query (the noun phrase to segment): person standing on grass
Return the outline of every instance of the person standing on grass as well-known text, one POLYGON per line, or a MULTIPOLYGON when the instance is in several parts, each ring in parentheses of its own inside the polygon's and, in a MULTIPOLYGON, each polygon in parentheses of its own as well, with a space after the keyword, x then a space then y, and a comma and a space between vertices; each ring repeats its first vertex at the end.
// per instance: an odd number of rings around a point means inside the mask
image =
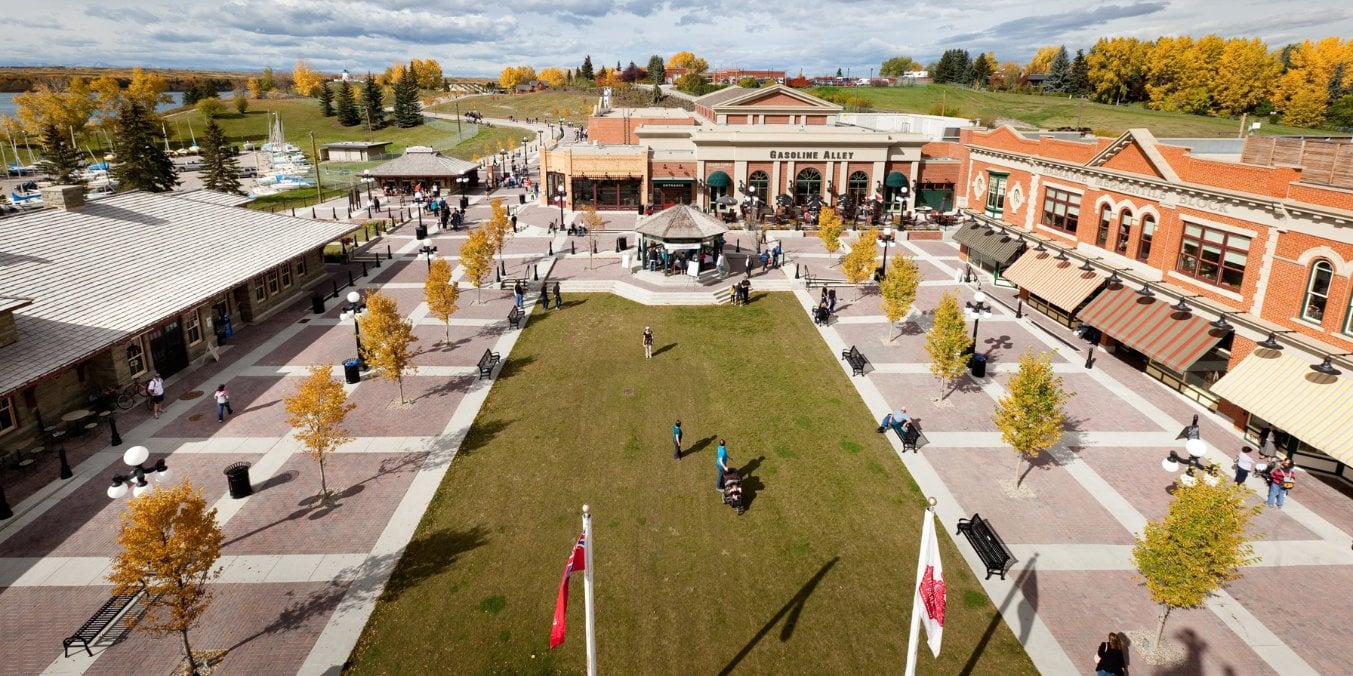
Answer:
POLYGON ((230 403, 230 398, 225 384, 221 383, 218 387, 214 394, 218 412, 218 422, 223 423, 225 414, 233 415, 233 410, 230 403))
POLYGON ((723 491, 725 475, 728 470, 729 462, 729 455, 726 446, 725 440, 720 439, 717 451, 716 460, 716 464, 718 472, 716 490, 723 491))
POLYGON ((1235 484, 1240 485, 1244 483, 1253 469, 1254 469, 1255 463, 1252 456, 1250 455, 1253 449, 1248 446, 1244 446, 1235 461, 1235 476, 1234 480, 1235 484))
POLYGON ((555 309, 562 309, 561 287, 559 282, 555 281, 553 288, 553 293, 555 305, 555 309))
POLYGON ((148 383, 146 389, 152 403, 152 407, 153 417, 158 419, 162 412, 162 403, 164 399, 164 384, 160 374, 154 373, 152 378, 148 383))
POLYGON ((646 359, 652 359, 653 341, 653 333, 650 327, 646 326, 643 332, 643 343, 646 359))
POLYGON ((681 460, 681 445, 683 436, 683 432, 681 426, 681 422, 678 418, 675 423, 672 430, 674 446, 674 460, 681 460))

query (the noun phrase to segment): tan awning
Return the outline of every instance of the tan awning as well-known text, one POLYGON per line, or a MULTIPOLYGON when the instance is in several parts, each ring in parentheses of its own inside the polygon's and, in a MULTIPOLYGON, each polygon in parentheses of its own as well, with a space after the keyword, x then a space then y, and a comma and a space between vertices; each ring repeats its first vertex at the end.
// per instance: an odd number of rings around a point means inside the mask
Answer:
POLYGON ((1353 374, 1346 372, 1340 376, 1325 375, 1312 370, 1307 362, 1298 357, 1275 350, 1256 348, 1254 352, 1210 388, 1212 392, 1298 438, 1343 463, 1353 464, 1353 386, 1353 374))
POLYGON ((1103 284, 1105 278, 1095 272, 1082 270, 1070 260, 1059 260, 1049 251, 1040 252, 1032 249, 1027 251, 1003 272, 1003 277, 1065 311, 1071 314, 1103 284))

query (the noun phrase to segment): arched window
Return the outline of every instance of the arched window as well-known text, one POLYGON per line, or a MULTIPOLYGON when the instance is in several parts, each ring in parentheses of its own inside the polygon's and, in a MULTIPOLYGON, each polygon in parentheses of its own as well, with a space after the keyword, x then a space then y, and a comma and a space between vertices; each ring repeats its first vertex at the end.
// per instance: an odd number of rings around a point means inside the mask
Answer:
POLYGON ((1103 247, 1107 244, 1112 217, 1112 212, 1109 205, 1104 205, 1100 207, 1097 228, 1096 242, 1097 246, 1103 247))
POLYGON ((1136 219, 1130 211, 1126 210, 1120 213, 1119 224, 1119 229, 1115 251, 1120 254, 1126 254, 1130 240, 1132 227, 1136 219))
POLYGON ((772 200, 773 196, 768 194, 770 179, 766 172, 758 170, 751 173, 747 180, 748 187, 753 190, 755 196, 759 198, 763 204, 772 200))
POLYGON ((856 205, 862 204, 868 198, 869 188, 869 178, 868 174, 862 171, 857 171, 852 173, 848 177, 848 193, 854 200, 856 205))
POLYGON ((806 168, 798 172, 795 182, 795 199, 797 204, 805 204, 810 196, 815 194, 820 195, 822 186, 822 178, 820 172, 813 168, 806 168))
POLYGON ((1147 261, 1149 257, 1156 224, 1155 217, 1150 214, 1145 214, 1143 218, 1141 233, 1136 255, 1136 258, 1141 261, 1147 261))
POLYGON ((1327 260, 1319 260, 1312 267, 1309 277, 1302 309, 1302 318, 1319 324, 1323 319, 1333 274, 1333 267, 1327 260))

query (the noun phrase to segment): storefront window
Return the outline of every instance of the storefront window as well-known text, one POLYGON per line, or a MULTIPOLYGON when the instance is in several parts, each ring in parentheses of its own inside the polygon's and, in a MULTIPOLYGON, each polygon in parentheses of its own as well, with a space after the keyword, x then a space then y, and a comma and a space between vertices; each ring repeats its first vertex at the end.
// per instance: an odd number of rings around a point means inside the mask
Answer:
POLYGON ((861 205, 869 198, 869 176, 864 172, 858 171, 850 174, 848 178, 848 193, 851 197, 856 205, 861 205))
POLYGON ((1328 298, 1333 271, 1331 264, 1324 260, 1318 260, 1312 268, 1309 277, 1301 315, 1303 319, 1317 323, 1322 323, 1328 298))
POLYGON ((143 374, 146 370, 144 347, 141 337, 137 337, 130 342, 127 347, 127 362, 129 371, 133 377, 143 374))
POLYGON ((1243 279, 1251 238, 1221 230, 1186 223, 1176 267, 1177 272, 1230 290, 1239 290, 1243 279))
POLYGON ((806 168, 798 172, 795 182, 795 195, 796 203, 801 205, 807 203, 808 199, 811 195, 821 195, 822 179, 820 172, 813 168, 806 168))
POLYGON ((997 219, 1002 215, 1005 198, 1005 188, 1008 175, 1004 173, 988 172, 988 188, 985 206, 986 215, 997 219))
POLYGON ((751 173, 747 180, 747 184, 749 188, 753 189, 754 194, 764 202, 769 202, 772 196, 768 195, 770 179, 766 172, 757 170, 751 173))
POLYGON ((200 318, 198 310, 194 309, 185 316, 184 325, 184 330, 187 340, 190 345, 200 342, 202 338, 202 334, 200 324, 200 318))
POLYGON ((573 208, 578 209, 590 207, 600 210, 634 210, 640 202, 643 188, 641 178, 606 178, 600 179, 574 178, 572 182, 573 194, 573 208))

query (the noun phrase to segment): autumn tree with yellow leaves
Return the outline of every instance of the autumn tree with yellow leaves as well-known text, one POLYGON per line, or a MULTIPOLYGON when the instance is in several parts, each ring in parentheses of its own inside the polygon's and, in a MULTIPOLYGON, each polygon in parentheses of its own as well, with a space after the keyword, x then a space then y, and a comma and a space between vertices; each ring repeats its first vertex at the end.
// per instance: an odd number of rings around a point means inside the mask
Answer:
POLYGON ((581 210, 576 222, 580 224, 585 228, 589 242, 588 250, 589 254, 589 269, 593 269, 592 265, 593 257, 596 247, 596 235, 601 232, 605 231, 607 225, 605 219, 591 206, 587 206, 581 210))
POLYGON ((494 263, 495 249, 487 224, 483 224, 478 228, 470 231, 466 243, 461 246, 460 253, 461 265, 464 271, 463 278, 470 282, 476 289, 476 304, 482 304, 482 288, 488 277, 494 263))
POLYGON ((915 301, 922 275, 914 259, 903 254, 896 254, 880 285, 880 293, 882 301, 882 308, 889 323, 889 341, 893 340, 892 327, 909 314, 915 301))
POLYGON ((366 312, 357 318, 362 335, 366 361, 381 378, 399 383, 400 404, 405 404, 402 382, 405 371, 417 371, 412 362, 417 353, 412 344, 420 340, 413 334, 413 324, 399 313, 396 301, 386 294, 376 291, 367 295, 366 312))
POLYGON ((510 90, 520 84, 528 84, 534 80, 538 79, 535 69, 529 66, 521 65, 519 66, 509 66, 505 68, 500 75, 499 83, 502 88, 510 90))
POLYGON ((451 317, 458 309, 459 291, 457 286, 452 280, 452 273, 450 265, 445 259, 440 258, 431 262, 425 284, 425 301, 428 307, 430 315, 444 322, 446 329, 445 341, 449 343, 449 321, 451 317))
POLYGON ((850 252, 846 255, 842 262, 842 270, 847 282, 857 286, 857 298, 862 297, 863 289, 861 285, 870 279, 877 267, 877 262, 879 255, 877 248, 878 234, 877 229, 871 228, 859 235, 851 246, 850 252))
MULTIPOLYGON (((507 243, 515 234, 506 206, 501 198, 494 198, 491 203, 491 215, 485 225, 488 230, 489 238, 493 248, 494 254, 500 257, 507 243)), ((508 141, 512 143, 516 141, 508 141)))
POLYGON ((117 542, 122 550, 113 558, 109 578, 115 595, 144 594, 141 602, 145 612, 128 614, 127 622, 135 629, 157 636, 179 634, 189 673, 197 673, 199 663, 189 641, 189 631, 195 628, 214 597, 208 583, 220 575, 220 569, 215 567, 220 555, 222 536, 215 509, 209 509, 202 492, 186 478, 173 488, 160 485, 148 493, 131 499, 119 522, 117 542))
POLYGON ((537 78, 549 84, 551 88, 559 88, 564 86, 568 80, 565 72, 559 68, 555 67, 548 67, 543 69, 538 73, 537 78))
POLYGON ((322 75, 314 71, 304 59, 297 59, 293 72, 293 82, 296 92, 303 96, 310 97, 317 95, 324 79, 322 75))
POLYGON ((667 68, 685 68, 688 74, 702 74, 708 70, 708 64, 706 60, 698 57, 689 51, 680 51, 670 57, 667 63, 667 68))
POLYGON ((332 373, 330 367, 323 365, 312 365, 309 369, 310 375, 300 384, 296 393, 284 401, 288 425, 295 429, 294 437, 305 447, 308 456, 318 464, 321 481, 320 501, 327 504, 331 502, 324 470, 324 461, 336 448, 352 440, 342 425, 346 416, 356 405, 347 401, 347 396, 342 383, 332 373))
POLYGON ((955 291, 947 291, 943 295, 939 304, 934 312, 932 325, 926 336, 925 349, 931 361, 929 369, 932 375, 939 381, 941 388, 939 401, 943 401, 951 390, 953 382, 962 375, 968 362, 968 350, 973 344, 967 333, 966 325, 955 291))
POLYGON ((1024 460, 1033 461, 1060 440, 1062 436, 1066 402, 1075 393, 1066 391, 1061 377, 1054 372, 1051 363, 1051 353, 1046 352, 1034 355, 1030 348, 1020 358, 1019 369, 1007 382, 1007 395, 998 401, 991 419, 1001 432, 1002 441, 1013 449, 1017 455, 1015 488, 1019 487, 1023 477, 1019 472, 1024 460))
POLYGON ((831 254, 835 254, 841 247, 840 238, 844 230, 844 222, 834 208, 825 207, 819 212, 818 225, 818 234, 826 250, 831 254))

